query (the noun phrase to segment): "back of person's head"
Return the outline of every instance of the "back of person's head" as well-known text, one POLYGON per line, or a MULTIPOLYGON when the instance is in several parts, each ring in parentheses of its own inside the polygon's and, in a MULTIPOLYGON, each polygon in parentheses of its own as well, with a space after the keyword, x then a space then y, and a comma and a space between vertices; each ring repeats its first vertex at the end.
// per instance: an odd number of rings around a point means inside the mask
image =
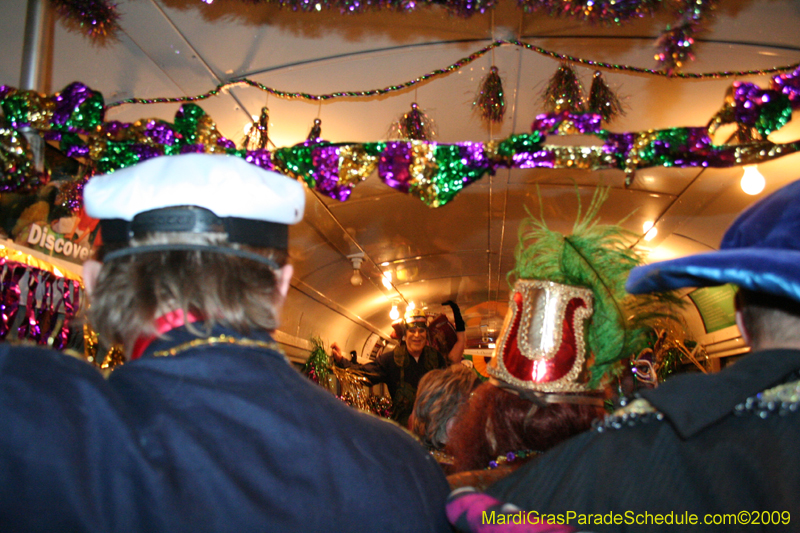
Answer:
POLYGON ((154 320, 165 313, 178 310, 201 319, 207 329, 219 324, 243 333, 253 330, 271 330, 276 327, 282 296, 282 272, 288 260, 288 226, 302 219, 305 193, 301 184, 282 175, 262 169, 235 156, 187 154, 178 156, 164 156, 90 180, 85 189, 86 210, 89 215, 100 219, 102 244, 95 255, 102 265, 92 286, 92 301, 89 313, 91 324, 105 343, 128 345, 139 336, 156 334, 154 320))
POLYGON ((434 449, 443 449, 448 440, 448 432, 460 408, 468 398, 479 382, 477 375, 474 371, 461 364, 456 364, 443 369, 434 369, 424 375, 419 381, 412 417, 412 431, 428 446, 434 449))
POLYGON ((509 453, 523 456, 545 451, 571 437, 589 429, 593 421, 603 415, 603 409, 595 405, 568 403, 538 404, 487 382, 477 388, 462 409, 452 430, 447 449, 454 457, 454 472, 483 469, 488 467, 490 462, 509 453))
POLYGON ((732 284, 739 288, 737 299, 738 317, 743 334, 753 349, 800 347, 800 238, 800 179, 785 186, 755 203, 738 216, 723 237, 718 251, 689 256, 639 267, 632 271, 626 285, 628 292, 638 294, 692 287, 702 287, 732 284))
POLYGON ((736 306, 740 319, 740 328, 744 330, 749 345, 754 349, 763 349, 775 347, 800 347, 800 302, 790 298, 780 297, 770 294, 740 289, 736 296, 736 306))

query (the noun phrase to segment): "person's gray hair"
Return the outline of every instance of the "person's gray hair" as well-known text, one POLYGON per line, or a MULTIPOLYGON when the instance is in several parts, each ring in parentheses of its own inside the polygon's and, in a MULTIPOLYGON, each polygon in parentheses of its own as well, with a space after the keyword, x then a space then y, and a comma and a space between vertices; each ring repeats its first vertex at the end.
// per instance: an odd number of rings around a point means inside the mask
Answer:
POLYGON ((747 331, 752 350, 759 349, 761 345, 772 346, 783 345, 788 346, 800 344, 800 302, 795 300, 770 294, 739 289, 736 295, 736 306, 740 311, 744 327, 747 331))
POLYGON ((461 364, 454 364, 445 369, 437 369, 430 371, 423 376, 418 384, 417 393, 412 415, 412 431, 428 446, 435 449, 443 449, 447 441, 447 424, 458 412, 463 403, 468 399, 470 394, 479 383, 477 375, 474 371, 461 364))

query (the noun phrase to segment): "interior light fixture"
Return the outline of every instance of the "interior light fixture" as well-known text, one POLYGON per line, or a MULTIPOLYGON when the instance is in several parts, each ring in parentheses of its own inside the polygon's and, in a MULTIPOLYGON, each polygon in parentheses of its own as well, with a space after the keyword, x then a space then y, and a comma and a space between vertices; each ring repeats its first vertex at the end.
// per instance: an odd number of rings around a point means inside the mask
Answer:
POLYGON ((758 170, 757 165, 749 165, 744 167, 744 172, 741 179, 740 184, 741 187, 744 192, 749 195, 756 195, 762 192, 765 187, 765 178, 758 170))
POLYGON ((415 304, 413 301, 409 301, 407 307, 407 311, 411 311, 411 310, 415 309, 415 304))
POLYGON ((353 267, 353 272, 350 281, 351 285, 356 286, 360 286, 363 282, 363 278, 360 269, 364 257, 364 253, 357 253, 346 256, 351 260, 353 267))
POLYGON ((392 289, 393 285, 392 284, 392 271, 385 271, 383 274, 382 282, 384 286, 388 289, 392 289))
POLYGON ((393 321, 399 319, 400 315, 397 304, 393 304, 389 314, 390 317, 393 321))
POLYGON ((654 225, 654 221, 646 221, 643 225, 643 229, 644 235, 643 237, 645 241, 650 241, 657 236, 658 230, 654 225))

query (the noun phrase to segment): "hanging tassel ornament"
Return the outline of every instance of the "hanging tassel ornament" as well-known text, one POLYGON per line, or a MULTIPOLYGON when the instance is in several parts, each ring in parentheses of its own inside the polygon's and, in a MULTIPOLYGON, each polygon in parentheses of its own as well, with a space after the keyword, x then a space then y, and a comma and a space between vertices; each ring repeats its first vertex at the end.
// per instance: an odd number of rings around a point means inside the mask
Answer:
POLYGON ((663 69, 670 75, 675 74, 686 62, 695 60, 694 51, 695 36, 702 31, 706 23, 711 19, 718 0, 695 0, 691 2, 681 3, 681 7, 678 11, 681 19, 673 25, 668 25, 655 44, 661 50, 654 58, 661 63, 663 69))
POLYGON ((489 73, 483 80, 479 94, 473 104, 474 107, 478 109, 482 118, 491 123, 497 123, 502 122, 505 110, 505 104, 501 77, 496 66, 492 66, 489 73))
POLYGON ((307 141, 318 142, 321 138, 321 119, 318 118, 314 120, 314 124, 311 129, 307 137, 307 141))
POLYGON ((694 28, 692 22, 685 22, 675 27, 667 26, 666 30, 661 34, 656 44, 660 51, 654 58, 661 64, 664 71, 671 75, 680 70, 684 63, 694 60, 694 28))
POLYGON ((106 0, 50 0, 52 4, 60 15, 64 17, 68 22, 76 26, 92 38, 102 39, 117 32, 119 28, 118 22, 119 14, 116 9, 116 5, 106 0))
POLYGON ((604 122, 609 122, 618 116, 624 115, 621 102, 617 96, 608 86, 602 76, 601 72, 598 71, 594 73, 587 106, 587 111, 591 113, 599 114, 602 118, 604 122))
POLYGON ((559 67, 559 68, 550 81, 545 91, 545 95, 544 108, 548 112, 559 114, 565 112, 576 113, 580 113, 584 112, 583 89, 581 84, 573 69, 569 66, 565 64, 559 67))
POLYGON ((436 137, 435 126, 434 122, 421 110, 416 102, 411 104, 411 111, 405 114, 392 124, 389 136, 390 139, 429 141, 433 141, 436 137))
POLYGON ((268 133, 269 111, 266 106, 262 108, 260 116, 257 121, 253 121, 249 130, 245 137, 243 144, 244 149, 249 150, 261 150, 266 149, 269 142, 268 133))

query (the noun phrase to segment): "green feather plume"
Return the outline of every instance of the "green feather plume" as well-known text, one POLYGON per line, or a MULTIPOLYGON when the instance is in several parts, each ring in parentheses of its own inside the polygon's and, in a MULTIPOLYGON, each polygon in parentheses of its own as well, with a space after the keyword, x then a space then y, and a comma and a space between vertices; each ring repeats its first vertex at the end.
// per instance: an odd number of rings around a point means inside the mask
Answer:
POLYGON ((551 230, 543 219, 538 219, 529 214, 519 227, 519 241, 515 250, 516 266, 509 274, 509 279, 531 279, 548 280, 567 285, 590 288, 594 294, 594 312, 585 332, 589 357, 593 357, 589 387, 597 389, 604 377, 619 374, 620 361, 638 353, 648 344, 648 336, 656 322, 681 320, 677 311, 681 303, 674 294, 665 293, 633 296, 627 293, 624 286, 631 269, 643 263, 641 255, 629 246, 636 236, 618 225, 598 225, 598 214, 609 193, 608 188, 597 188, 587 211, 583 213, 578 194, 578 215, 571 234, 567 235, 551 230))

